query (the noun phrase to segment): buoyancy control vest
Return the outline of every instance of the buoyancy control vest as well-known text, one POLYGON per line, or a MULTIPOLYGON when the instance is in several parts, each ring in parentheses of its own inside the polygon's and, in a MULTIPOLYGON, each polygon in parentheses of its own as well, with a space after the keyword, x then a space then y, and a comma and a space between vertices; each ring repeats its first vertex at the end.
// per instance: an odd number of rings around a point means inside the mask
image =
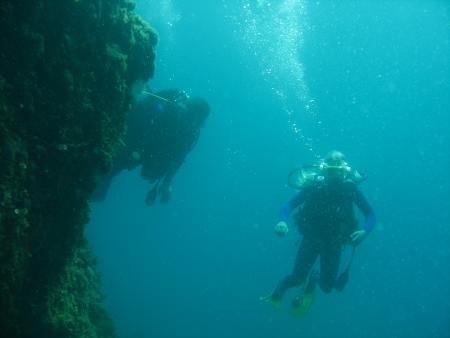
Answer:
POLYGON ((343 243, 347 242, 351 233, 358 229, 358 221, 355 215, 354 208, 354 197, 357 190, 357 184, 363 181, 366 177, 361 175, 356 171, 349 173, 346 178, 342 180, 329 178, 319 172, 313 173, 308 166, 308 174, 303 176, 303 180, 296 188, 302 189, 305 195, 305 201, 297 210, 294 214, 294 218, 301 234, 305 235, 309 235, 326 239, 337 240, 343 243))

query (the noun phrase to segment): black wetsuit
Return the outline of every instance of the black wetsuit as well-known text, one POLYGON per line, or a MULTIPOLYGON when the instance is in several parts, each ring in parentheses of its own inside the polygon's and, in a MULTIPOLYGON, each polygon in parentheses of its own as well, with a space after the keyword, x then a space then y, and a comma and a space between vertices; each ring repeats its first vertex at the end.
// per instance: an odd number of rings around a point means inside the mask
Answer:
POLYGON ((105 199, 112 180, 117 174, 124 170, 132 170, 141 165, 141 176, 157 188, 161 184, 169 184, 176 172, 183 163, 190 150, 194 147, 199 135, 199 129, 191 129, 190 116, 184 103, 188 100, 183 91, 175 90, 165 90, 156 94, 164 99, 149 95, 134 103, 128 115, 126 123, 127 131, 124 138, 124 146, 115 157, 113 167, 109 173, 99 182, 92 197, 93 201, 101 201, 105 199))
POLYGON ((330 292, 334 287, 339 269, 342 246, 347 242, 351 233, 358 229, 353 207, 354 204, 359 208, 365 217, 363 229, 369 232, 375 224, 375 214, 364 196, 352 181, 331 181, 322 176, 317 176, 320 178, 304 186, 297 195, 285 204, 280 211, 280 221, 286 221, 293 210, 299 207, 299 210, 295 216, 298 227, 303 237, 299 247, 293 272, 281 281, 272 295, 273 299, 277 300, 281 299, 285 291, 290 288, 301 285, 306 279, 319 255, 320 257, 320 287, 325 292, 330 292))

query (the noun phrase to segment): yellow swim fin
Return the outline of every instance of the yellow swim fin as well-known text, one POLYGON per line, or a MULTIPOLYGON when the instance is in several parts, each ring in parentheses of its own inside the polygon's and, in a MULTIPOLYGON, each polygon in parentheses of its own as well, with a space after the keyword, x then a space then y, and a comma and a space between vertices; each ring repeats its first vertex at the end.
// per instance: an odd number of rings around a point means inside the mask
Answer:
POLYGON ((291 310, 290 312, 293 317, 300 318, 306 315, 309 311, 314 301, 315 297, 315 292, 313 289, 311 292, 307 293, 302 293, 298 295, 293 299, 292 304, 291 310))
POLYGON ((281 309, 282 305, 282 300, 274 300, 272 297, 272 295, 268 295, 268 296, 259 297, 259 300, 270 304, 273 308, 277 309, 281 309))
POLYGON ((314 279, 312 275, 312 270, 308 276, 308 279, 301 291, 293 300, 292 303, 291 312, 290 310, 291 315, 297 318, 300 318, 306 315, 309 311, 314 301, 315 297, 315 284, 314 279))

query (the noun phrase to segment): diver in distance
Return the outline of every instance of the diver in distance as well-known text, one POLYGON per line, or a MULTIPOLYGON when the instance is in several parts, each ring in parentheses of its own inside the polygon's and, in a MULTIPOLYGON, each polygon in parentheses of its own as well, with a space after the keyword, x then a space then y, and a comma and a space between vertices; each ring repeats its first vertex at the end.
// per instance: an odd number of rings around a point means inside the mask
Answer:
POLYGON ((123 146, 113 161, 113 165, 108 174, 99 181, 91 200, 96 201, 103 201, 106 197, 112 179, 123 170, 132 170, 141 165, 141 177, 150 183, 150 188, 146 198, 146 205, 153 205, 159 195, 162 204, 169 202, 172 190, 171 182, 176 173, 184 162, 187 155, 197 143, 201 130, 210 112, 210 106, 204 98, 190 97, 183 91, 176 89, 171 89, 153 93, 146 90, 141 98, 134 102, 128 114, 126 124, 126 132, 123 146))
POLYGON ((316 165, 299 168, 291 172, 288 181, 289 185, 300 191, 280 209, 279 221, 275 227, 275 233, 280 236, 286 235, 289 231, 287 220, 295 209, 294 219, 302 238, 292 273, 281 280, 272 294, 260 299, 271 304, 278 309, 281 305, 283 295, 288 289, 302 285, 300 294, 292 300, 291 314, 299 317, 305 315, 309 310, 314 300, 315 286, 317 282, 324 293, 329 293, 334 289, 342 292, 348 280, 349 270, 353 260, 355 249, 372 230, 376 222, 375 213, 357 185, 368 178, 350 167, 341 151, 331 151, 322 162, 316 165), (342 250, 347 243, 353 247, 350 260, 343 272, 339 275, 339 270, 342 250), (365 219, 361 228, 355 215, 354 204, 361 211, 365 219), (313 272, 314 264, 320 256, 320 273, 313 272))

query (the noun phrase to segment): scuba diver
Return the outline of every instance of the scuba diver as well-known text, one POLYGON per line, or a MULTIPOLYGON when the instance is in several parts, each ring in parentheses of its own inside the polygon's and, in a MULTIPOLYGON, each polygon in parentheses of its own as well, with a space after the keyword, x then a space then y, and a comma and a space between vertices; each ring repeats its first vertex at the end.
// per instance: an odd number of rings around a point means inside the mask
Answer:
POLYGON ((171 182, 176 173, 184 162, 187 155, 197 143, 201 129, 210 112, 209 104, 202 98, 189 97, 185 92, 177 89, 172 89, 153 93, 147 90, 143 92, 143 96, 133 104, 126 121, 126 133, 124 139, 124 146, 114 159, 112 169, 99 183, 92 197, 92 201, 104 201, 112 179, 123 170, 132 170, 141 165, 141 177, 150 183, 151 187, 146 197, 146 205, 153 205, 159 195, 162 204, 169 202, 172 190, 171 182))
POLYGON ((271 304, 277 308, 281 306, 282 297, 288 289, 302 285, 301 293, 293 299, 291 313, 295 316, 301 316, 307 313, 313 302, 315 286, 317 282, 324 293, 330 293, 334 288, 342 292, 348 280, 349 270, 353 260, 355 249, 372 230, 376 222, 375 213, 360 190, 357 185, 368 177, 352 169, 345 160, 345 156, 340 151, 331 151, 320 164, 296 169, 289 175, 289 185, 300 191, 280 209, 279 221, 275 227, 275 233, 280 236, 286 235, 289 230, 287 222, 292 212, 297 209, 294 218, 299 231, 303 235, 292 273, 281 280, 272 294, 260 299, 271 304), (353 247, 351 257, 345 270, 338 276, 341 254, 345 243, 353 247), (365 217, 365 221, 360 228, 352 205, 356 205, 365 217), (320 274, 313 272, 314 264, 320 255, 320 274))

